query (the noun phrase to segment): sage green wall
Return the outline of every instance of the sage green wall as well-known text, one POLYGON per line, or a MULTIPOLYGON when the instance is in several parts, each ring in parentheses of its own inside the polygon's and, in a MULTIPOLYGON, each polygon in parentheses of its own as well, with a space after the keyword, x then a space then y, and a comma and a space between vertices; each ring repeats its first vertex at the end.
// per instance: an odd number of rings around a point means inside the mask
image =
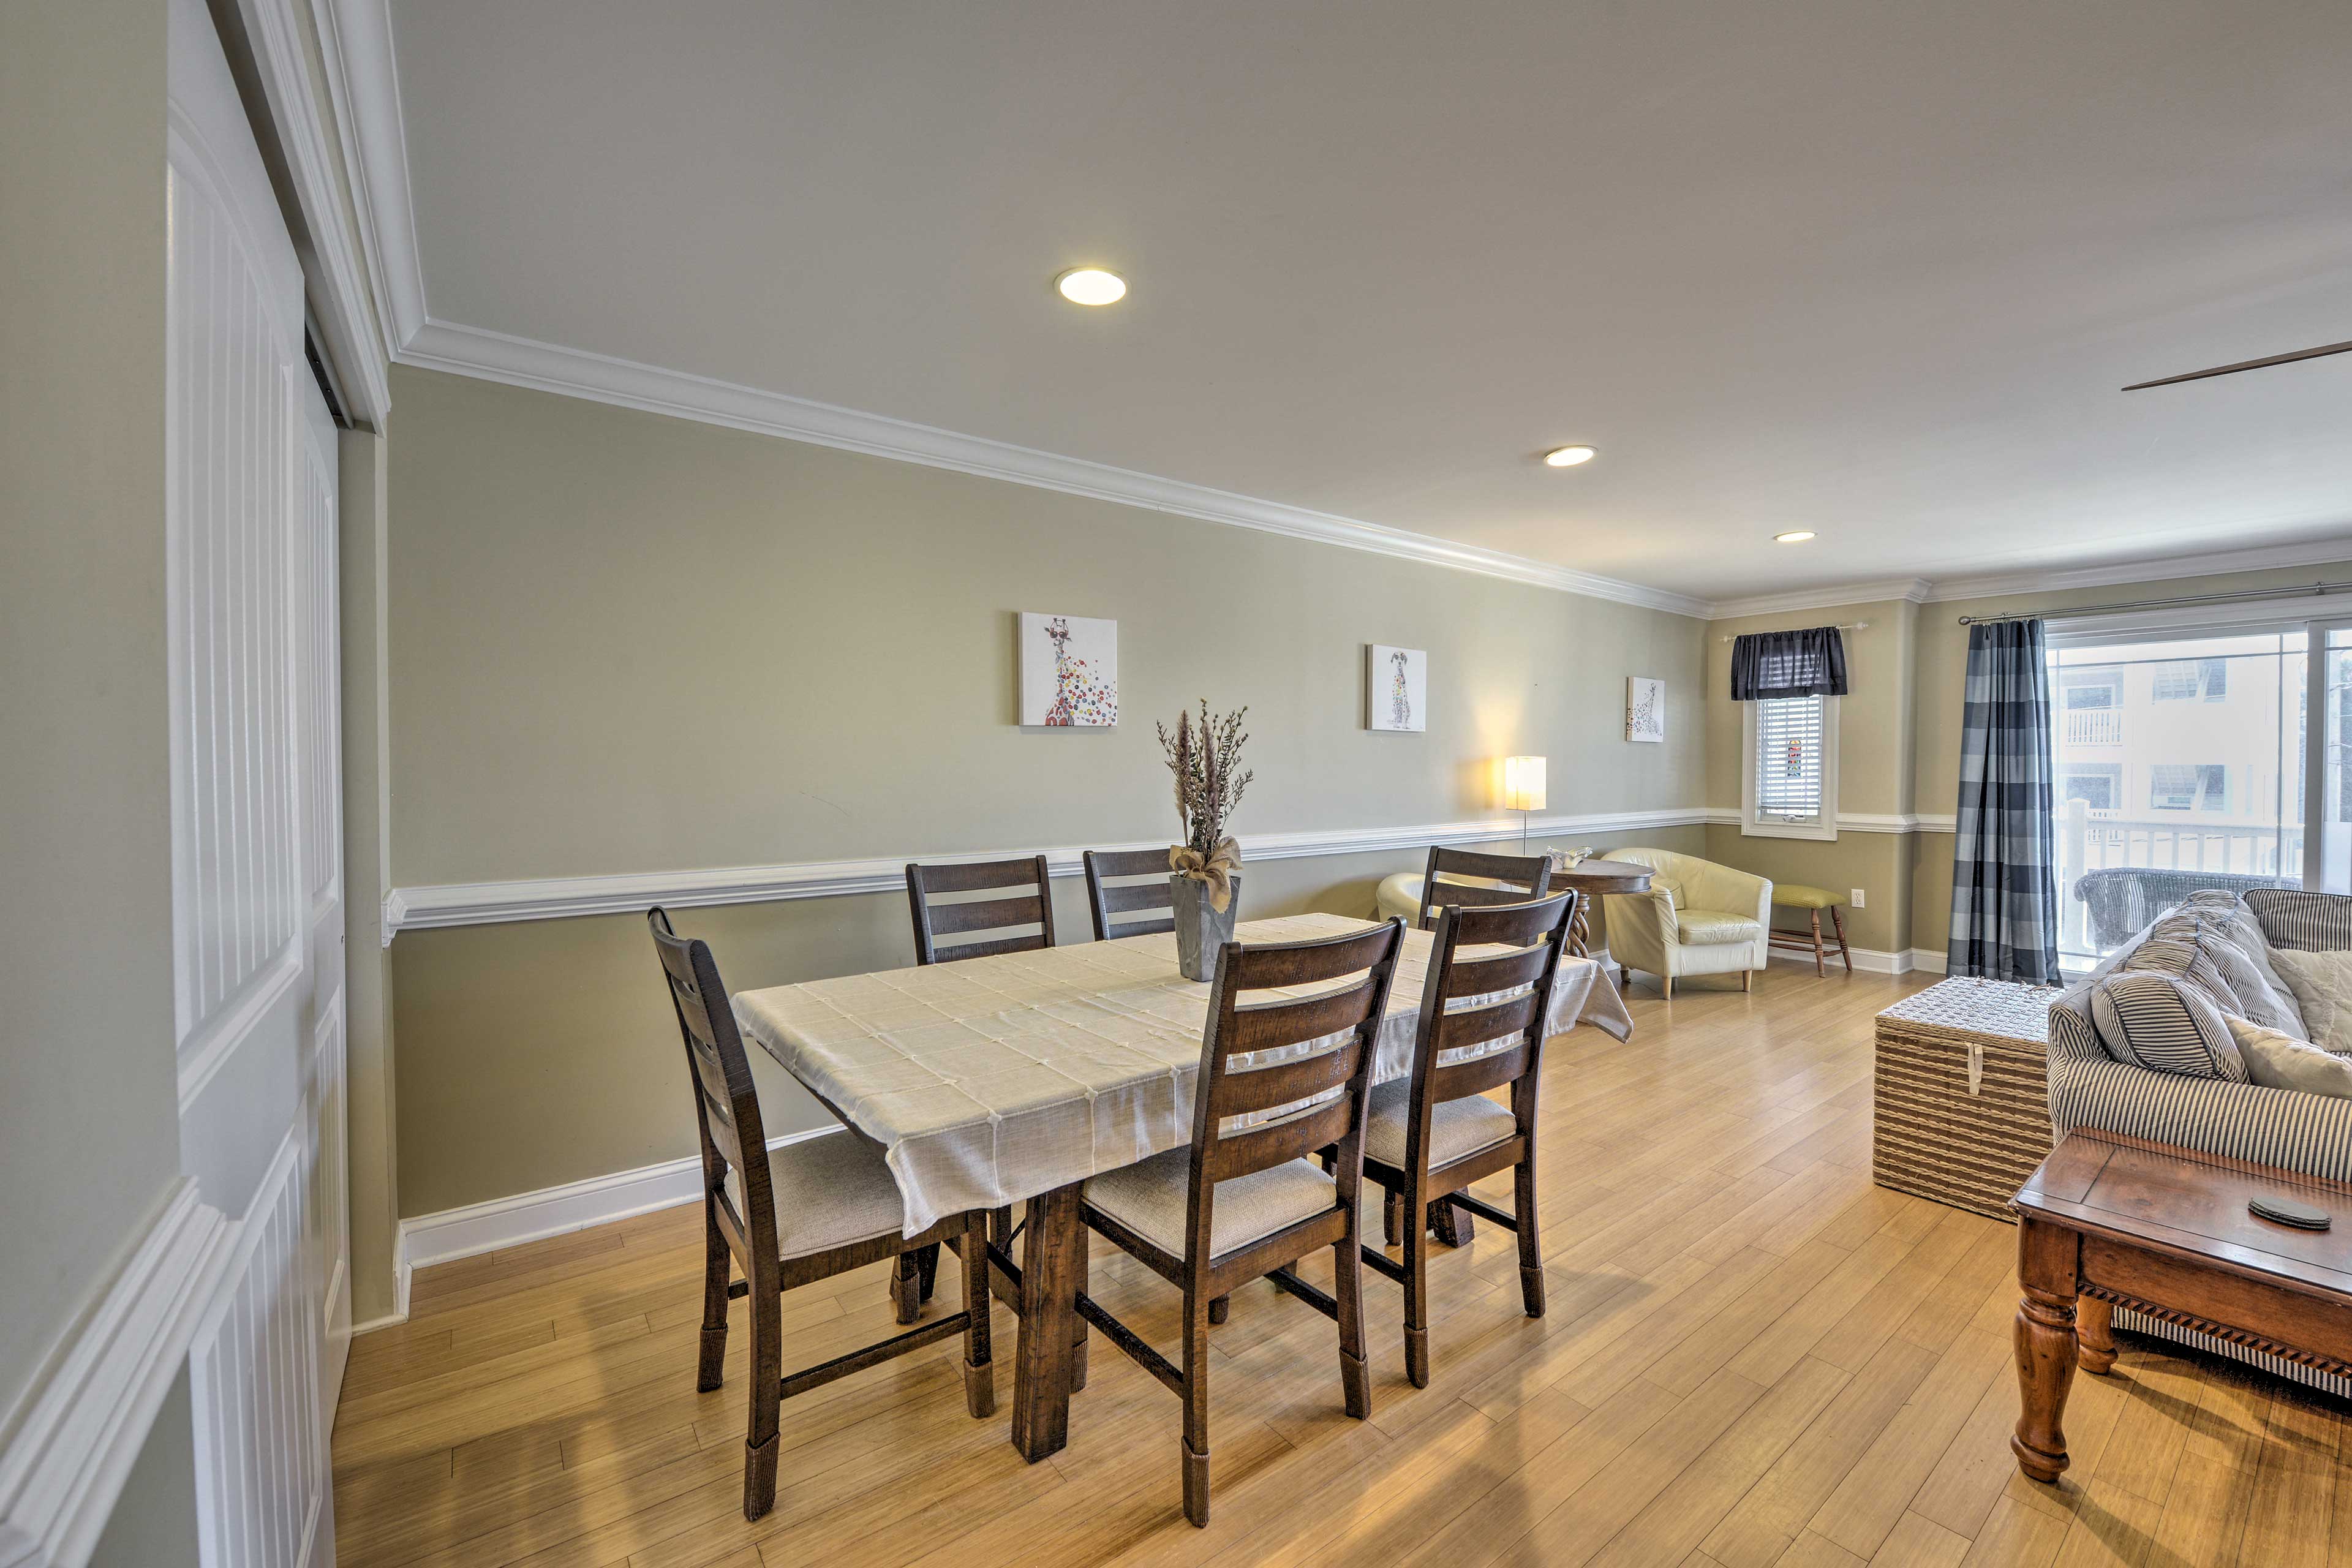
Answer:
POLYGON ((173 1023, 164 578, 165 7, 127 0, 14 0, 0 8, 0 335, 8 353, 0 393, 0 1410, 4 1414, 101 1285, 180 1172, 173 1023))
MULTIPOLYGON (((1915 745, 1921 812, 1949 816, 1956 805, 1961 717, 1964 701, 1968 628, 1958 624, 1959 616, 2050 611, 2062 608, 2090 607, 2152 598, 2304 586, 2323 580, 2342 582, 2352 576, 2352 544, 2347 544, 2344 559, 2337 563, 1934 603, 1922 607, 1918 645, 1918 722, 1915 745)), ((1940 952, 1947 947, 1949 924, 1952 837, 1948 830, 1924 834, 1918 853, 1923 863, 1938 862, 1939 883, 1933 895, 1923 881, 1914 908, 1912 944, 1940 952)))
MULTIPOLYGON (((1568 815, 1702 805, 1701 622, 1367 553, 435 373, 395 368, 388 554, 392 880, 399 886, 1138 841, 1175 826, 1151 723, 1194 700, 1248 707, 1255 783, 1235 824, 1246 835, 1496 817, 1494 759, 1525 751, 1550 758, 1549 811, 1568 815), (1027 608, 1118 619, 1123 723, 1110 731, 1026 731, 1014 725, 1015 613, 1027 608), (1430 731, 1403 736, 1362 729, 1365 644, 1428 649, 1430 731), (1627 675, 1667 680, 1669 743, 1636 746, 1622 739, 1627 675)), ((690 1153, 694 1142, 669 1021, 637 921, 618 917, 403 933, 393 945, 401 1213, 413 1215, 690 1153)), ((903 900, 877 895, 687 913, 738 987, 909 963, 903 900)), ((1370 884, 1416 854, 1255 863, 1245 870, 1248 910, 1370 909, 1370 884)), ((812 1120, 806 1102, 773 1084, 779 1128, 812 1120)), ((1066 935, 1087 930, 1073 883, 1056 889, 1066 935)), ((1632 836, 1697 851, 1698 829, 1632 836)))

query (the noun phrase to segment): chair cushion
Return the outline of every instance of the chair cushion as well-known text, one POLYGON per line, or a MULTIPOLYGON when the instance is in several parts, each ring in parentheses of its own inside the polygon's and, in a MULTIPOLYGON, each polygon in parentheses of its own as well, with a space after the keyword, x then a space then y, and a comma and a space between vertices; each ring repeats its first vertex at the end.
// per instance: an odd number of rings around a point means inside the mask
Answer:
POLYGON ((1756 918, 1718 911, 1696 910, 1677 910, 1675 919, 1677 940, 1684 945, 1718 945, 1755 941, 1762 935, 1763 928, 1756 918))
MULTIPOLYGON (((900 1190, 880 1154, 845 1130, 772 1149, 769 1159, 781 1259, 794 1258, 903 1230, 904 1208, 900 1190)), ((741 1214, 743 1204, 737 1174, 731 1168, 725 1178, 729 1198, 741 1214)))
POLYGON ((2352 1053, 2352 952, 2305 951, 2281 949, 2273 953, 2275 964, 2296 1001, 2302 1017, 2308 1026, 2310 1042, 2332 1052, 2352 1053))
MULTIPOLYGON (((1509 1138, 1517 1132, 1517 1121, 1509 1110, 1482 1094, 1440 1102, 1432 1110, 1431 1163, 1439 1167, 1509 1138)), ((1370 1098, 1364 1147, 1366 1157, 1402 1170, 1406 1158, 1406 1138, 1411 1105, 1411 1080, 1400 1078, 1374 1088, 1370 1098)))
POLYGON ((1791 908, 1811 909, 1828 909, 1840 905, 1843 901, 1829 890, 1806 885, 1774 883, 1773 900, 1776 905, 1791 908))
MULTIPOLYGON (((1217 1258, 1338 1205, 1336 1183, 1315 1163, 1300 1159, 1218 1184, 1214 1191, 1211 1253, 1217 1258)), ((1172 1256, 1185 1257, 1191 1150, 1181 1146, 1134 1164, 1089 1177, 1085 1185, 1085 1201, 1172 1256)))
POLYGON ((2352 1060, 2244 1019, 2232 1017, 2228 1022, 2254 1085, 2352 1100, 2352 1060))
POLYGON ((2101 1047, 2115 1060, 2155 1071, 2242 1083, 2250 1080, 2222 1010, 2202 988, 2160 970, 2118 971, 2090 987, 2090 1012, 2101 1047))

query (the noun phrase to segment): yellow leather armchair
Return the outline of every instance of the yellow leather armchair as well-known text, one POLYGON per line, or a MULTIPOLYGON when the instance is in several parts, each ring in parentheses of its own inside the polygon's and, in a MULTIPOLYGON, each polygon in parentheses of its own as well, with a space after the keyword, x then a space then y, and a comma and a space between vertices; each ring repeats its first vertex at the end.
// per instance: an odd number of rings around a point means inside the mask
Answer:
POLYGON ((1695 857, 1655 848, 1608 849, 1606 858, 1646 865, 1654 872, 1647 893, 1609 896, 1604 917, 1610 953, 1620 966, 1657 975, 1669 999, 1677 975, 1738 973, 1745 991, 1767 963, 1773 886, 1770 880, 1695 857))

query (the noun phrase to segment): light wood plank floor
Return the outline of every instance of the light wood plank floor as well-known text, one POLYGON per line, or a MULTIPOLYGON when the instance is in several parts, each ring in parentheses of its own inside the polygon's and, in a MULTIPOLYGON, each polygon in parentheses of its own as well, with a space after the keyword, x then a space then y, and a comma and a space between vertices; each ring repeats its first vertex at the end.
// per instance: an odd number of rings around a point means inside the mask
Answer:
MULTIPOLYGON (((1874 1188, 1869 1180, 1871 1016, 1924 980, 1812 975, 1778 963, 1752 996, 1692 985, 1669 1007, 1637 985, 1630 1045, 1586 1028, 1556 1044, 1547 1065, 1541 1167, 1549 1314, 1522 1317, 1511 1237, 1483 1226, 1469 1255, 1440 1252, 1433 1271, 1434 1381, 1423 1392, 1404 1381, 1396 1289, 1368 1274, 1375 1408, 1369 1423, 1344 1417, 1331 1324, 1262 1283, 1241 1292, 1211 1342, 1214 1521, 1201 1532, 1180 1515, 1178 1404, 1111 1347, 1097 1342, 1065 1453, 1030 1467, 1006 1443, 1013 1320, 998 1311, 999 1415, 969 1420, 950 1343, 786 1403, 778 1508, 757 1524, 740 1519, 742 1305, 725 1391, 694 1392, 700 1256, 698 1209, 674 1210, 421 1272, 409 1321, 355 1344, 334 1439, 338 1556, 344 1568, 414 1563, 656 1568, 927 1563, 1526 1563, 1838 1568, 1857 1564, 2336 1565, 2352 1563, 2352 1447, 2342 1406, 2289 1384, 2127 1337, 2113 1378, 2079 1377, 2067 1421, 2075 1466, 2059 1489, 2022 1481, 2010 1458, 2013 1232, 2005 1225, 1874 1188)), ((787 1365, 822 1359, 891 1331, 882 1273, 873 1269, 787 1297, 787 1365)), ((1098 1246, 1092 1290, 1163 1347, 1176 1343, 1174 1292, 1098 1246)), ((948 1258, 935 1311, 959 1294, 948 1258)))

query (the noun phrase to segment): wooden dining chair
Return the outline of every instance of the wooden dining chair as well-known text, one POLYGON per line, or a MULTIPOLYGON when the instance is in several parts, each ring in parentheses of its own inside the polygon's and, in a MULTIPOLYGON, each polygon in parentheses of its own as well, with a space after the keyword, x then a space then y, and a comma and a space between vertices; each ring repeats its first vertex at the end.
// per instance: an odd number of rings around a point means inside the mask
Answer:
POLYGON ((1047 858, 1043 855, 997 861, 907 866, 906 874, 918 964, 925 965, 1053 947, 1055 937, 1047 858), (940 902, 942 894, 997 891, 993 898, 940 902), (937 939, 948 936, 971 939, 942 946, 937 939), (1013 935, 997 934, 1029 925, 1039 929, 1013 935))
POLYGON ((964 1378, 968 1410, 979 1419, 994 1408, 984 1210, 950 1215, 913 1238, 903 1237, 904 1200, 882 1157, 854 1129, 769 1150, 756 1089, 731 1007, 707 943, 677 937, 665 910, 656 906, 647 916, 684 1040, 700 1138, 705 1192, 706 1267, 698 1390, 721 1387, 730 1298, 748 1297, 751 1337, 750 1407, 744 1477, 744 1517, 757 1520, 773 1506, 782 1400, 958 1333, 965 1337, 964 1378), (963 1310, 790 1374, 782 1371, 782 1292, 948 1240, 956 1242, 963 1263, 963 1310))
POLYGON ((1128 851, 1085 851, 1083 858, 1095 938, 1099 941, 1171 931, 1174 929, 1169 855, 1167 848, 1128 851))
POLYGON ((1358 1213, 1364 1110, 1381 1021, 1404 932, 1401 919, 1368 931, 1297 943, 1221 946, 1196 1085, 1192 1143, 1087 1180, 1082 1208, 1085 1224, 1183 1291, 1184 1340, 1180 1365, 1163 1356, 1081 1291, 1077 1313, 1183 1401, 1182 1488, 1185 1516, 1196 1526, 1207 1524, 1210 1497, 1207 1390, 1210 1302, 1261 1275, 1337 1321, 1344 1407, 1355 1418, 1369 1415, 1370 1389, 1362 1328, 1358 1213), (1328 1295, 1297 1277, 1293 1265, 1326 1245, 1334 1249, 1335 1295, 1328 1295), (1243 994, 1301 985, 1323 988, 1307 997, 1242 1002, 1243 994), (1336 1150, 1330 1173, 1306 1157, 1327 1147, 1336 1150), (1278 1111, 1254 1125, 1228 1126, 1229 1119, 1278 1111), (1302 1056, 1295 1048, 1312 1042, 1322 1048, 1302 1056))
POLYGON ((1509 857, 1433 846, 1429 852, 1417 921, 1419 929, 1433 930, 1436 910, 1444 907, 1476 907, 1513 903, 1546 896, 1552 870, 1548 856, 1509 857))
POLYGON ((1445 907, 1438 915, 1419 1019, 1412 1072, 1373 1089, 1368 1101, 1362 1173, 1384 1190, 1390 1240, 1403 1229, 1403 1263, 1367 1247, 1363 1263, 1403 1286, 1406 1369, 1414 1387, 1427 1387, 1430 1376, 1426 1290, 1429 1239, 1427 1223, 1400 1224, 1406 1215, 1422 1222, 1434 1202, 1459 1205, 1517 1234, 1523 1309, 1528 1317, 1542 1317, 1545 1305, 1537 1214, 1536 1121, 1539 1066, 1555 981, 1580 894, 1570 890, 1530 902, 1478 908, 1445 907), (1469 1184, 1505 1170, 1514 1172, 1514 1212, 1507 1213, 1466 1194, 1469 1184), (1507 1085, 1512 1093, 1508 1109, 1486 1095, 1507 1085))

